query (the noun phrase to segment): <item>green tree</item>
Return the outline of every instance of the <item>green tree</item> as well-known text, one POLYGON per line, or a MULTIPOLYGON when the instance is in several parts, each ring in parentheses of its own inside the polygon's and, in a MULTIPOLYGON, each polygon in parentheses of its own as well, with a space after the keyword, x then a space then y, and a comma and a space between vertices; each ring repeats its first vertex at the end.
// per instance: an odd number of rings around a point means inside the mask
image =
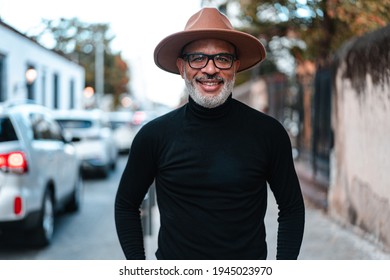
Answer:
POLYGON ((104 47, 104 93, 114 95, 114 105, 117 105, 119 96, 124 93, 128 93, 129 71, 128 65, 123 59, 120 53, 116 53, 111 50, 110 45, 112 41, 115 37, 111 32, 109 24, 100 23, 96 24, 85 23, 75 18, 67 19, 61 18, 53 20, 42 19, 41 26, 36 29, 34 34, 29 34, 31 37, 49 48, 61 53, 67 57, 79 63, 85 68, 86 74, 85 82, 86 86, 95 87, 95 68, 96 48, 100 42, 104 47))
POLYGON ((203 4, 218 4, 222 10, 229 11, 230 6, 239 7, 240 28, 260 38, 265 41, 271 57, 277 47, 290 49, 291 54, 298 60, 326 61, 344 42, 351 38, 384 26, 390 22, 390 0, 384 0, 378 1, 370 0, 260 0, 203 0, 203 4), (270 50, 273 42, 276 47, 270 50))

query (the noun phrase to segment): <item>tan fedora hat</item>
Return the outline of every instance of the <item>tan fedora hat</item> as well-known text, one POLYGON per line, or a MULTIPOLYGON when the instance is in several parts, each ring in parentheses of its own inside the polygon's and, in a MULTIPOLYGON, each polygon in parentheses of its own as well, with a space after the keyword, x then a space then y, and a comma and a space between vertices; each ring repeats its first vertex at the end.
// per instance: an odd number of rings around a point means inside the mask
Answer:
POLYGON ((183 31, 175 33, 163 39, 156 47, 154 53, 154 60, 157 66, 164 70, 172 73, 179 74, 176 64, 176 60, 181 54, 183 47, 193 41, 201 39, 219 39, 227 41, 235 46, 237 56, 240 61, 240 65, 238 72, 246 70, 254 66, 264 60, 266 56, 266 52, 264 47, 260 41, 255 37, 249 34, 235 30, 226 16, 221 13, 215 8, 203 8, 189 19, 183 31))

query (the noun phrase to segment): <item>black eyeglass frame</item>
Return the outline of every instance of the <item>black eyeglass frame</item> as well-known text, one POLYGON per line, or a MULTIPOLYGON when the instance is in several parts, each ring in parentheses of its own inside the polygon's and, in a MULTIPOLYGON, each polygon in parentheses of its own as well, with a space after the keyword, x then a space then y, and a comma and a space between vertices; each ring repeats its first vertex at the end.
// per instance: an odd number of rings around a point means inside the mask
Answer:
POLYGON ((210 58, 213 62, 215 67, 221 70, 228 70, 232 67, 235 60, 237 60, 237 59, 236 55, 229 53, 219 53, 211 55, 206 54, 202 53, 186 53, 181 55, 181 58, 187 61, 190 67, 193 69, 199 70, 204 68, 205 67, 206 67, 209 62, 210 58), (207 60, 203 67, 194 67, 189 59, 190 55, 191 57, 193 55, 197 55, 205 57, 207 57, 207 60), (218 67, 215 61, 215 57, 219 57, 217 56, 226 56, 231 58, 231 62, 229 67, 218 67))

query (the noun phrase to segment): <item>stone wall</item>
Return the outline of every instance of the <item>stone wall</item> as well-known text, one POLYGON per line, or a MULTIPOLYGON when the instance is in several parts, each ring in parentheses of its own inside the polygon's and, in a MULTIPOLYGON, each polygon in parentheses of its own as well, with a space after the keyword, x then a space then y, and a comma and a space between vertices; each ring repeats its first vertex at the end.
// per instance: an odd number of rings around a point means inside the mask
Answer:
POLYGON ((390 25, 384 28, 350 41, 339 51, 336 59, 333 96, 332 124, 334 132, 334 148, 332 155, 330 186, 328 198, 328 211, 332 216, 345 223, 354 225, 370 235, 387 249, 390 248, 390 25))

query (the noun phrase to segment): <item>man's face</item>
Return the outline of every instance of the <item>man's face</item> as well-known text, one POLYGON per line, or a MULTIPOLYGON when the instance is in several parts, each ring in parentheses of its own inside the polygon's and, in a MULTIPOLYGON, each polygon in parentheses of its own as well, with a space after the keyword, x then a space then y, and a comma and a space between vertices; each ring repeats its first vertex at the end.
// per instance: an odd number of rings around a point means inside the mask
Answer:
MULTIPOLYGON (((231 64, 231 67, 227 69, 219 69, 222 68, 226 68, 230 65, 228 62, 227 66, 222 65, 226 60, 223 55, 221 57, 217 57, 213 59, 209 59, 203 68, 197 67, 199 59, 196 56, 190 66, 189 58, 177 58, 177 66, 183 79, 185 79, 188 92, 195 102, 204 107, 209 108, 214 108, 224 103, 232 91, 234 84, 236 71, 239 66, 239 61, 234 59, 231 64), (216 66, 214 60, 219 60, 216 66)), ((193 42, 186 46, 182 54, 205 54, 205 55, 228 54, 227 58, 229 58, 229 54, 235 56, 235 51, 233 45, 225 41, 213 39, 206 39, 193 42)))

